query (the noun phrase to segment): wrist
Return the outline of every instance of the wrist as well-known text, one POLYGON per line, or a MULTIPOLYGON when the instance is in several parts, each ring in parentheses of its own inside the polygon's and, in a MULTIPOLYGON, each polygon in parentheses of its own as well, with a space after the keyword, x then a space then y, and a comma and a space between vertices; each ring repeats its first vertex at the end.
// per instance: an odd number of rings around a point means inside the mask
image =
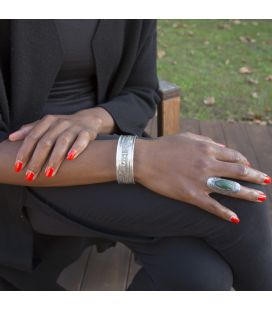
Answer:
POLYGON ((90 112, 95 119, 96 119, 98 124, 98 133, 101 134, 109 134, 115 131, 115 122, 110 113, 108 112, 104 109, 100 107, 95 107, 90 109, 90 112))
POLYGON ((134 169, 134 179, 136 183, 143 183, 146 178, 146 175, 149 175, 148 171, 152 168, 148 160, 153 157, 152 154, 152 143, 153 139, 145 139, 137 138, 135 142, 134 151, 134 161, 133 165, 134 169))

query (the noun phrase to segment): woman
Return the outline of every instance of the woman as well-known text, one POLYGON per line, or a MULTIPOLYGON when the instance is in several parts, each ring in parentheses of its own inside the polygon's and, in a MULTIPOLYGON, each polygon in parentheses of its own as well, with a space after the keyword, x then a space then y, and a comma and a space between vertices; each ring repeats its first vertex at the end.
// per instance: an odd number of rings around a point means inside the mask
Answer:
POLYGON ((12 20, 3 24, 1 31, 2 42, 0 91, 1 113, 0 175, 2 207, 0 216, 1 242, 0 271, 4 285, 12 285, 19 289, 61 289, 55 282, 60 270, 75 258, 72 253, 73 245, 80 251, 93 238, 122 242, 134 251, 137 260, 142 266, 130 285, 129 290, 230 290, 232 286, 237 290, 272 290, 272 256, 271 233, 262 185, 266 185, 272 181, 265 173, 250 167, 246 157, 237 151, 220 145, 208 137, 185 133, 153 139, 143 131, 148 121, 154 114, 159 98, 156 70, 156 20, 12 20), (115 182, 121 179, 116 170, 116 154, 120 136, 135 136, 132 180, 130 185, 115 182), (226 177, 224 186, 237 185, 239 190, 216 192, 208 181, 215 176, 226 177), (67 241, 65 252, 57 248, 67 241), (78 240, 88 240, 80 248, 78 240))

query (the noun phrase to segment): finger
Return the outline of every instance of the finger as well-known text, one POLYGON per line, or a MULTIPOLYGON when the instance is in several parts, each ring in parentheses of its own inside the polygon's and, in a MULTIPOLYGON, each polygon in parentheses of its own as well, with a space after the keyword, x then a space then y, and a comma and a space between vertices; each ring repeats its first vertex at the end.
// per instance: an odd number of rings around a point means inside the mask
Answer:
POLYGON ((226 147, 224 148, 214 145, 212 151, 216 158, 216 159, 227 162, 240 163, 245 165, 250 166, 250 164, 247 158, 237 150, 226 147))
POLYGON ((236 213, 222 205, 217 201, 211 197, 207 194, 203 194, 205 195, 201 195, 201 200, 199 195, 194 204, 208 212, 217 216, 225 220, 235 223, 239 223, 239 219, 236 213))
POLYGON ((49 159, 44 172, 47 177, 50 177, 55 176, 61 165, 64 160, 68 150, 78 135, 75 130, 66 130, 57 138, 56 142, 49 159))
POLYGON ((59 122, 55 127, 50 128, 41 138, 36 144, 33 152, 29 156, 24 158, 26 165, 25 165, 27 169, 26 174, 26 179, 30 181, 34 180, 37 176, 42 168, 42 167, 48 158, 49 154, 54 146, 57 138, 69 125, 70 127, 70 122, 64 121, 59 122))
POLYGON ((16 131, 9 135, 9 139, 12 141, 13 141, 25 138, 26 135, 30 133, 32 129, 34 130, 34 134, 41 136, 44 131, 52 124, 52 122, 56 120, 56 117, 53 115, 45 115, 43 118, 28 124, 23 125, 20 129, 16 131), (39 130, 42 129, 43 131, 39 133, 39 130))
POLYGON ((27 164, 33 152, 35 147, 39 140, 42 136, 56 119, 57 118, 53 117, 51 119, 51 115, 47 115, 47 116, 43 118, 44 119, 38 121, 26 136, 24 140, 17 153, 15 163, 15 171, 18 172, 27 164))
POLYGON ((33 122, 32 124, 24 125, 18 130, 9 135, 9 140, 12 141, 21 140, 25 138, 25 137, 31 130, 35 125, 37 123, 35 121, 35 124, 33 122))
MULTIPOLYGON (((254 202, 262 202, 266 200, 267 198, 264 192, 244 186, 240 184, 240 191, 236 192, 232 192, 220 193, 226 196, 234 197, 235 198, 242 199, 254 202)), ((212 190, 207 186, 206 185, 207 191, 207 193, 217 192, 214 190, 215 191, 212 190)), ((236 182, 237 181, 231 180, 232 181, 236 182)))
POLYGON ((92 141, 96 139, 97 133, 94 131, 82 130, 79 134, 77 138, 72 146, 69 151, 67 155, 66 159, 71 160, 75 159, 77 156, 85 150, 91 140, 92 141))
POLYGON ((211 173, 216 176, 233 178, 255 183, 258 184, 264 185, 270 183, 271 183, 271 178, 266 174, 260 171, 246 165, 239 163, 233 163, 218 161, 214 161, 212 165, 211 166, 211 173))

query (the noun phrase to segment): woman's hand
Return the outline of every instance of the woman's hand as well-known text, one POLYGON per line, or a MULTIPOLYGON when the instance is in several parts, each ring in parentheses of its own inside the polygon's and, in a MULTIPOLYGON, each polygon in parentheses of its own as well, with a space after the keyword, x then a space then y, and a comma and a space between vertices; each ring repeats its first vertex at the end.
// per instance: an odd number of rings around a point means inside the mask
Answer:
MULTIPOLYGON (((153 191, 171 198, 190 203, 224 219, 237 223, 239 222, 238 216, 231 210, 223 206, 209 195, 212 191, 206 184, 208 178, 213 176, 233 178, 264 185, 271 182, 271 178, 264 173, 249 167, 248 159, 239 152, 233 149, 227 147, 223 147, 208 137, 187 132, 180 134, 165 136, 149 140, 139 139, 136 140, 134 170, 135 168, 135 180, 153 191)), ((241 191, 227 195, 251 201, 261 202, 266 198, 265 194, 259 191, 241 185, 241 191)))
POLYGON ((47 167, 45 171, 46 176, 50 177, 55 175, 64 159, 72 160, 82 153, 89 143, 95 139, 98 133, 103 132, 102 120, 99 116, 95 108, 81 110, 71 115, 46 115, 41 119, 29 124, 25 124, 18 130, 9 136, 9 141, 24 140, 17 154, 15 164, 15 171, 19 172, 22 168, 27 167, 26 179, 30 181, 34 180, 41 170, 46 161, 48 160, 47 167))

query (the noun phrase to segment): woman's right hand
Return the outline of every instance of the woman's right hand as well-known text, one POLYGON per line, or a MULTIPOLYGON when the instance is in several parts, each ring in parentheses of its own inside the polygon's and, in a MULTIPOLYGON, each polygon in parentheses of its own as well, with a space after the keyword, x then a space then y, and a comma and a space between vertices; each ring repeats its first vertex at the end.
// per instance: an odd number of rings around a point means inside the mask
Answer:
MULTIPOLYGON (((206 136, 197 135, 189 132, 179 134, 159 137, 154 139, 137 139, 135 146, 134 169, 136 183, 139 183, 151 190, 165 196, 192 204, 226 220, 238 223, 239 221, 237 214, 224 206, 210 196, 209 193, 213 192, 206 184, 208 178, 213 176, 233 178, 264 185, 272 180, 266 174, 250 167, 247 158, 236 150, 222 146, 206 136)), ((241 190, 236 193, 230 193, 227 195, 246 200, 260 202, 265 199, 265 194, 257 190, 247 187, 241 185, 241 190)))

